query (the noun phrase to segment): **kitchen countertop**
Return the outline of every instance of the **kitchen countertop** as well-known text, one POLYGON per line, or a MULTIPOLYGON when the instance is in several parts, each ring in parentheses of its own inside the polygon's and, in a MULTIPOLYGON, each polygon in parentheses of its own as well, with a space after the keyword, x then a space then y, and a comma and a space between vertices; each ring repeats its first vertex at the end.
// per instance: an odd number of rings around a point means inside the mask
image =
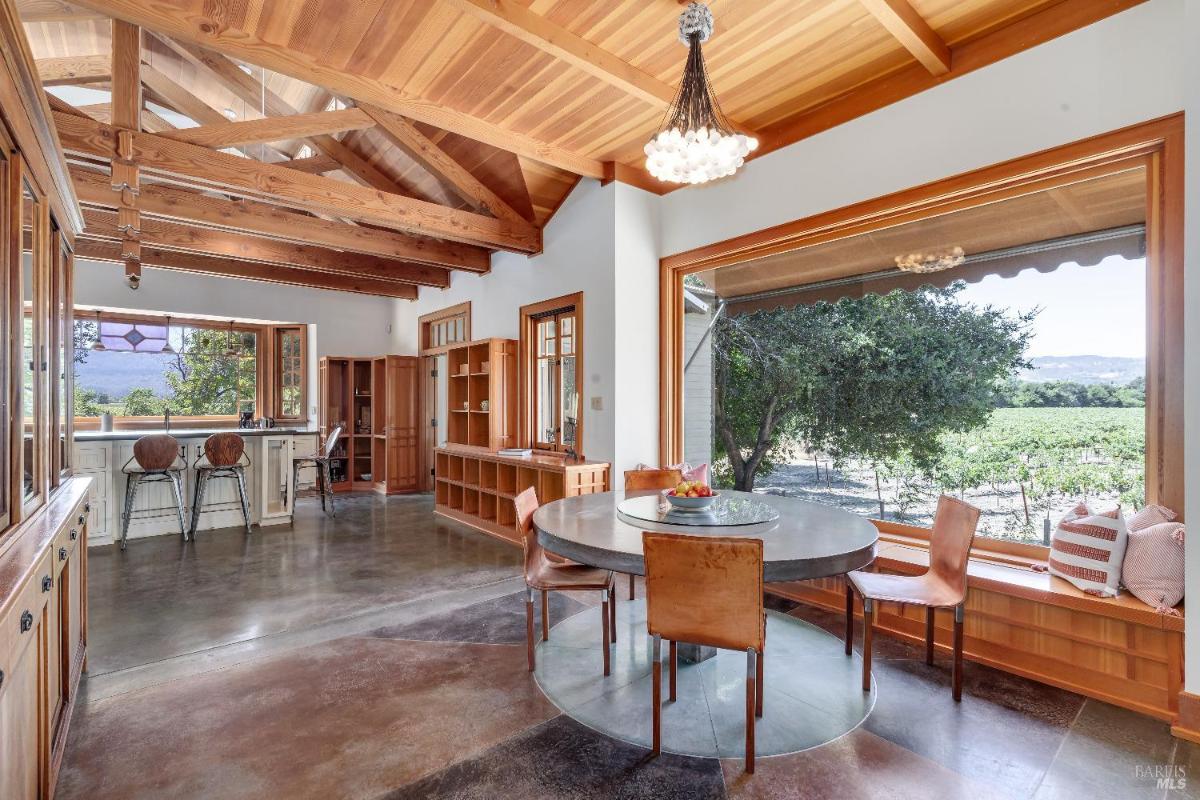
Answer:
MULTIPOLYGON (((246 437, 253 437, 269 435, 318 435, 318 429, 311 427, 294 427, 256 428, 173 428, 169 433, 179 439, 206 437, 212 434, 224 432, 234 432, 246 437)), ((75 431, 74 440, 78 442, 91 442, 133 440, 148 435, 168 433, 165 429, 141 429, 137 430, 93 431, 75 431)))

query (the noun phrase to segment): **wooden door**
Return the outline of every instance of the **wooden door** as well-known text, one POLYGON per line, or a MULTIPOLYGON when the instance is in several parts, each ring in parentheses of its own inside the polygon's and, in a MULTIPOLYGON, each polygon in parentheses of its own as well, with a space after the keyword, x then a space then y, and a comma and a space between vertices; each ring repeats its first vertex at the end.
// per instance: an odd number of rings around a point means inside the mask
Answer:
POLYGON ((419 380, 420 358, 408 356, 388 356, 387 361, 387 411, 386 415, 387 469, 387 492, 414 492, 423 488, 419 467, 420 455, 419 449, 422 431, 420 412, 419 380))
MULTIPOLYGON (((15 635, 16 641, 9 640, 16 655, 5 673, 4 681, 0 686, 0 766, 0 798, 7 800, 36 800, 39 796, 39 766, 40 762, 39 727, 39 637, 43 635, 41 613, 35 614, 32 627, 15 635)), ((17 620, 5 618, 4 623, 16 624, 17 620)))

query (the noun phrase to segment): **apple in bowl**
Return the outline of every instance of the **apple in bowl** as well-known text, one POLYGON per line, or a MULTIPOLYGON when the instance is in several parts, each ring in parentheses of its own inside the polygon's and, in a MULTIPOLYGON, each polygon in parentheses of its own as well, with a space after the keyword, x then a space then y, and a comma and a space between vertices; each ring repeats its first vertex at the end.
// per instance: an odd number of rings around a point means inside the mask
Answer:
POLYGON ((720 494, 707 485, 699 481, 683 481, 674 488, 664 493, 669 503, 677 509, 696 510, 707 508, 716 500, 720 494))

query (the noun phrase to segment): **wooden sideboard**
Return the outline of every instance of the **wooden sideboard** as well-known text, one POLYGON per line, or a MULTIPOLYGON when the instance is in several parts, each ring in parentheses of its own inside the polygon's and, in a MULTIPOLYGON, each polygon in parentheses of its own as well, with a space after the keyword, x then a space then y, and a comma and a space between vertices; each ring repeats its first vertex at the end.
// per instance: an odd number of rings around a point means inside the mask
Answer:
POLYGON ((0 798, 7 800, 34 800, 51 797, 66 743, 68 729, 81 675, 86 665, 87 625, 87 547, 90 477, 68 477, 44 505, 10 533, 0 557, 0 798))
POLYGON ((521 544, 521 537, 516 525, 513 498, 528 487, 534 487, 542 505, 565 497, 608 491, 610 467, 607 463, 545 455, 522 457, 506 457, 485 448, 462 445, 448 445, 435 450, 435 512, 468 525, 488 534, 512 543, 521 544))

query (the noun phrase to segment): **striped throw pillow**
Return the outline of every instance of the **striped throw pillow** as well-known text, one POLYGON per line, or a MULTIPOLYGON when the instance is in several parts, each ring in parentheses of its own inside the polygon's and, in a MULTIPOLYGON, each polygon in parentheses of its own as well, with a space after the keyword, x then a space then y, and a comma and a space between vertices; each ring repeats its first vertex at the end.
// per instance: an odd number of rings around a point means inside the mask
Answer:
POLYGON ((1052 537, 1048 571, 1063 578, 1087 593, 1103 596, 1114 596, 1118 594, 1127 541, 1126 526, 1119 507, 1109 512, 1078 517, 1069 515, 1059 523, 1052 537))
POLYGON ((1128 518, 1126 522, 1129 533, 1142 530, 1151 526, 1175 520, 1177 516, 1175 512, 1161 505, 1152 504, 1144 507, 1128 518))
POLYGON ((1184 524, 1172 522, 1163 522, 1136 531, 1130 530, 1122 572, 1122 581, 1126 588, 1139 599, 1162 613, 1178 615, 1174 608, 1184 596, 1184 524))

